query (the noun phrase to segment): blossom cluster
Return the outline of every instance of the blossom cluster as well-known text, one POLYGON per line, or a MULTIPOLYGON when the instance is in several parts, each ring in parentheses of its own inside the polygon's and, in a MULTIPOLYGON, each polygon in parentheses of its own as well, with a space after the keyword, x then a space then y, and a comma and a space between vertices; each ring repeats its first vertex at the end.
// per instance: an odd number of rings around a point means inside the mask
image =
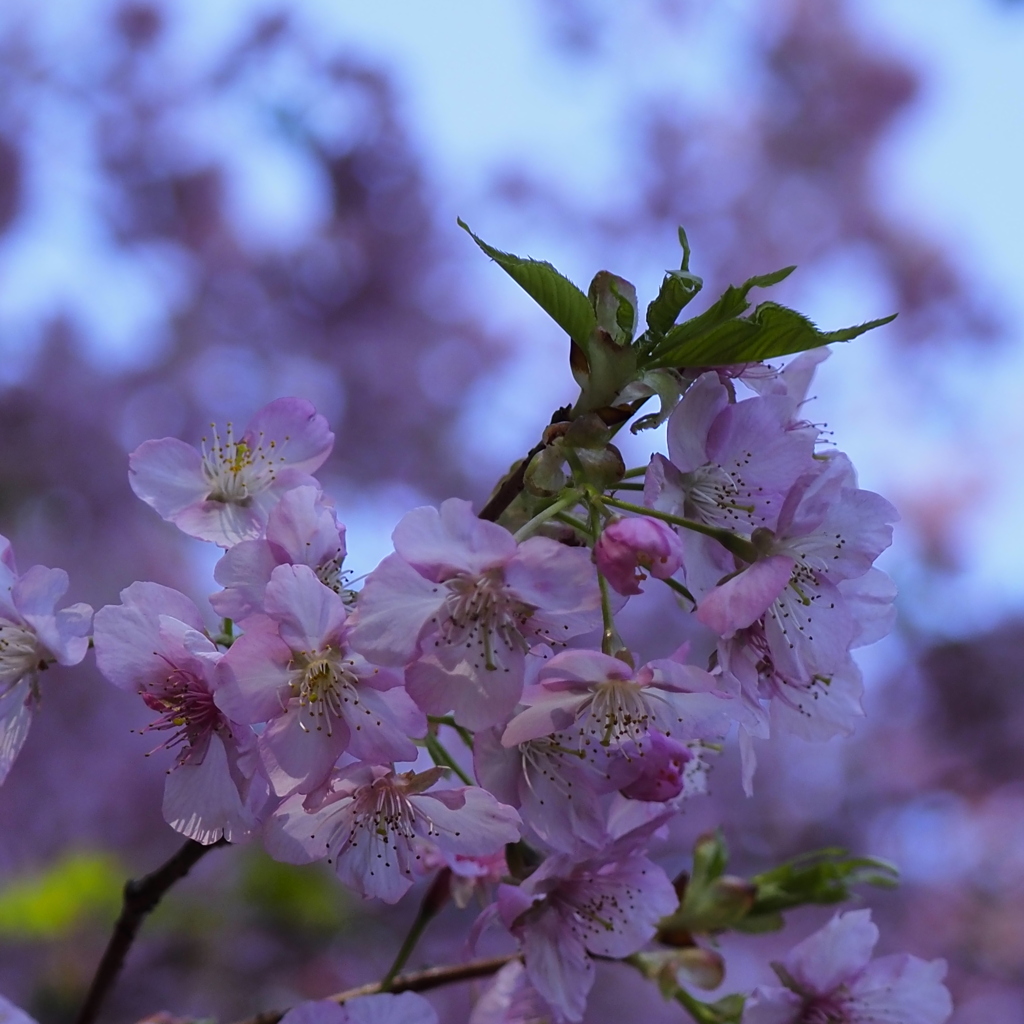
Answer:
MULTIPOLYGON (((861 713, 861 679, 851 651, 884 635, 892 625, 894 587, 873 563, 890 542, 897 513, 885 499, 858 486, 853 466, 804 415, 808 388, 825 349, 812 349, 778 370, 761 363, 669 374, 661 389, 668 450, 627 471, 605 425, 585 412, 565 431, 551 430, 525 474, 519 505, 485 518, 457 497, 408 512, 393 531, 393 550, 358 588, 345 569, 347 533, 316 474, 335 442, 326 420, 301 398, 280 398, 256 413, 243 431, 214 429, 198 449, 174 438, 147 441, 130 456, 130 483, 136 495, 186 534, 222 548, 208 610, 158 582, 136 581, 95 615, 93 642, 98 666, 109 682, 142 698, 168 762, 162 811, 171 828, 201 844, 257 838, 279 861, 330 863, 342 883, 363 896, 394 903, 428 872, 447 871, 455 901, 484 904, 473 933, 503 925, 520 953, 479 1001, 475 1024, 583 1020, 596 959, 637 955, 680 910, 681 889, 652 856, 652 846, 689 798, 705 790, 711 761, 737 735, 746 792, 753 792, 755 741, 784 730, 814 741, 851 731, 861 713), (616 616, 656 581, 673 592, 680 632, 665 645, 675 653, 643 662, 620 638, 616 616), (712 658, 695 664, 685 638, 690 614, 709 633, 712 658)), ((778 967, 783 989, 758 989, 741 1012, 747 1024, 878 1019, 940 1024, 950 1013, 940 965, 893 957, 867 964, 877 933, 863 911, 838 917, 778 967)), ((76 664, 86 653, 92 611, 85 604, 54 611, 68 584, 65 573, 38 566, 19 576, 6 541, 0 551, 0 782, 20 748, 49 663, 76 664)), ((294 1023, 433 1020, 421 998, 381 995, 364 1008, 312 1003, 291 1011, 294 1023)), ((623 296, 607 331, 622 323, 623 296)))

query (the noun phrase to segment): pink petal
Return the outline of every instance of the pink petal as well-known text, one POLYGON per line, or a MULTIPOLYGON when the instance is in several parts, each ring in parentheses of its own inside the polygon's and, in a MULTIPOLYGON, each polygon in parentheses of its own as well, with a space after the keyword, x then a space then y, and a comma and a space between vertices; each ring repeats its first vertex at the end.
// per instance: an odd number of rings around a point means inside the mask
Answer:
POLYGON ((274 400, 257 412, 247 424, 243 439, 253 450, 262 443, 265 450, 272 440, 275 454, 282 459, 283 464, 309 474, 313 473, 325 462, 333 447, 334 437, 325 418, 317 412, 311 403, 302 398, 287 397, 274 400))
POLYGON ((429 620, 437 614, 447 595, 446 589, 425 578, 396 554, 386 557, 370 575, 360 593, 349 639, 351 646, 375 663, 383 665, 404 665, 413 659, 418 648, 419 638, 429 620))
POLYGON ((165 819, 172 828, 199 843, 209 845, 224 836, 230 841, 237 841, 248 835, 256 824, 254 818, 245 806, 230 772, 224 744, 218 734, 212 734, 202 764, 182 764, 168 774, 165 784, 163 811, 165 819))
POLYGON ((832 993, 839 985, 850 982, 868 963, 879 936, 877 927, 871 922, 871 911, 866 909, 836 914, 829 923, 793 948, 783 960, 783 964, 794 979, 809 990, 821 994, 832 993))
POLYGON ((144 441, 129 457, 129 482, 135 494, 165 518, 170 518, 188 506, 204 499, 210 490, 210 484, 203 472, 201 455, 195 448, 175 438, 144 441))
POLYGON ((394 549, 403 559, 431 580, 440 581, 461 573, 475 575, 503 565, 516 553, 517 545, 510 532, 503 527, 477 518, 470 503, 461 499, 452 498, 443 502, 439 510, 427 506, 414 509, 403 517, 393 533, 394 549))
POLYGON ((30 678, 23 678, 0 695, 0 785, 4 782, 27 737, 34 709, 30 678))
POLYGON ((759 560, 708 593, 699 604, 696 615, 697 620, 721 636, 730 637, 738 630, 748 627, 765 613, 789 582, 795 562, 792 558, 776 555, 759 560))

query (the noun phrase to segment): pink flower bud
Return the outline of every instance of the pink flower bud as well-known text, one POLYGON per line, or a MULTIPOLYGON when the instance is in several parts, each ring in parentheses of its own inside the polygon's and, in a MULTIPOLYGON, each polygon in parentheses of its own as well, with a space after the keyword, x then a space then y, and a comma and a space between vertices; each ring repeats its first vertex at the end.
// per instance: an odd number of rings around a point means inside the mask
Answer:
POLYGON ((672 527, 662 521, 647 517, 633 517, 613 520, 603 531, 593 551, 598 569, 616 591, 623 595, 633 595, 643 592, 639 584, 647 578, 646 570, 655 578, 664 579, 672 576, 681 567, 683 559, 682 543, 672 527))

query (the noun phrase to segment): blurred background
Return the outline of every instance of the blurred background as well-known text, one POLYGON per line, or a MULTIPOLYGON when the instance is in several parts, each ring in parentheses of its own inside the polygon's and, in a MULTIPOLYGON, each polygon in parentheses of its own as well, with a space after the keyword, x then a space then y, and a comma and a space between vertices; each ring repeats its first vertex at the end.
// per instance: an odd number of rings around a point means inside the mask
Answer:
MULTIPOLYGON (((322 477, 349 528, 350 568, 365 573, 388 549, 390 529, 408 507, 457 495, 479 501, 573 391, 560 332, 455 226, 457 214, 497 247, 550 260, 582 286, 602 267, 634 280, 645 302, 677 257, 675 226, 685 224, 709 295, 754 273, 800 264, 776 296, 830 329, 899 311, 896 323, 836 350, 817 380, 815 412, 859 467, 862 484, 894 500, 904 518, 883 564, 901 587, 898 631, 864 655, 867 717, 852 740, 815 747, 781 741, 763 749, 755 799, 743 799, 731 750, 659 857, 676 872, 699 831, 722 821, 739 871, 756 872, 793 853, 835 843, 895 860, 904 874, 899 891, 864 893, 882 928, 881 950, 948 958, 958 1024, 1024 1023, 1024 558, 1021 385, 1024 368, 1024 203, 1020 195, 1024 109, 1024 5, 990 0, 921 5, 873 0, 462 0, 141 2, 6 0, 0 7, 0 531, 13 539, 22 570, 38 562, 71 572, 72 598, 101 607, 135 579, 153 579, 204 599, 218 552, 186 539, 130 494, 126 454, 147 437, 197 438, 210 420, 244 422, 259 405, 284 393, 308 396, 331 421, 339 439, 322 477)), ((123 877, 151 870, 180 844, 159 814, 164 762, 145 759, 147 709, 83 666, 46 675, 42 712, 0 796, 0 991, 48 1024, 70 1020, 108 934, 123 877)), ((106 1019, 127 1022, 158 1010, 227 1020, 380 977, 416 907, 361 906, 320 870, 279 867, 253 848, 213 853, 144 928, 106 1019)), ((587 1021, 686 1019, 624 968, 603 966, 587 1021)), ((829 917, 819 910, 796 913, 783 936, 728 939, 727 991, 768 979, 766 961, 829 917)), ((628 638, 653 655, 675 646, 681 625, 669 602, 630 615, 628 638)), ((413 964, 457 959, 472 912, 447 910, 413 964)), ((431 995, 446 1021, 465 1020, 471 985, 431 995)))

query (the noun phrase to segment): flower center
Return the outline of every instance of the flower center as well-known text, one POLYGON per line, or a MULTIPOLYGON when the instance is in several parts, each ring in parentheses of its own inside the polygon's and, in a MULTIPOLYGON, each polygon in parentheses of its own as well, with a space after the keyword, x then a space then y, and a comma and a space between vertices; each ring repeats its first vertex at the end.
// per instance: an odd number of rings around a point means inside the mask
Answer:
POLYGON ((797 1024, 850 1024, 850 1019, 838 1000, 831 996, 821 996, 813 998, 806 1006, 797 1024))
POLYGON ((642 740, 648 730, 648 723, 651 717, 642 687, 629 680, 607 680, 595 685, 592 698, 580 708, 577 719, 580 723, 580 733, 585 745, 592 743, 595 739, 603 746, 617 745, 628 739, 633 740, 642 751, 642 740))
POLYGON ((223 438, 214 424, 210 424, 214 434, 208 448, 208 438, 202 438, 202 469, 209 486, 207 500, 247 506, 254 496, 265 490, 273 483, 278 465, 286 461, 276 440, 266 440, 261 431, 254 448, 247 440, 234 440, 232 423, 227 423, 223 438))
POLYGON ((755 507, 748 489, 738 472, 729 473, 723 466, 710 462, 685 475, 687 512, 693 517, 709 525, 732 529, 739 525, 747 527, 751 525, 755 507))
POLYGON ((528 787, 537 795, 539 803, 543 804, 544 800, 537 791, 537 776, 543 777, 563 798, 571 799, 573 795, 573 781, 571 771, 567 771, 567 767, 571 767, 572 761, 567 765, 563 759, 568 756, 578 761, 585 756, 583 752, 567 748, 551 738, 546 737, 518 744, 524 776, 528 787))
POLYGON ((158 712, 159 717, 141 731, 171 731, 171 737, 153 750, 181 748, 177 757, 177 766, 187 762, 196 764, 201 763, 212 732, 224 724, 224 717, 205 682, 190 672, 173 667, 161 692, 142 692, 143 701, 152 710, 158 712))
POLYGON ((464 646, 483 658, 482 666, 494 671, 499 667, 495 649, 500 645, 511 651, 517 648, 526 653, 530 646, 524 635, 524 629, 534 610, 522 603, 507 592, 501 570, 491 570, 478 576, 462 574, 445 581, 449 592, 445 602, 445 609, 448 617, 439 624, 442 641, 451 646, 464 646))
MULTIPOLYGON (((293 672, 290 684, 293 699, 297 699, 300 709, 306 709, 306 715, 313 720, 315 731, 325 730, 332 736, 335 719, 341 718, 346 704, 358 705, 357 688, 359 680, 354 671, 354 662, 343 658, 336 648, 330 647, 325 651, 297 654, 293 660, 293 672)), ((304 731, 310 731, 306 723, 300 719, 300 725, 304 731)))

